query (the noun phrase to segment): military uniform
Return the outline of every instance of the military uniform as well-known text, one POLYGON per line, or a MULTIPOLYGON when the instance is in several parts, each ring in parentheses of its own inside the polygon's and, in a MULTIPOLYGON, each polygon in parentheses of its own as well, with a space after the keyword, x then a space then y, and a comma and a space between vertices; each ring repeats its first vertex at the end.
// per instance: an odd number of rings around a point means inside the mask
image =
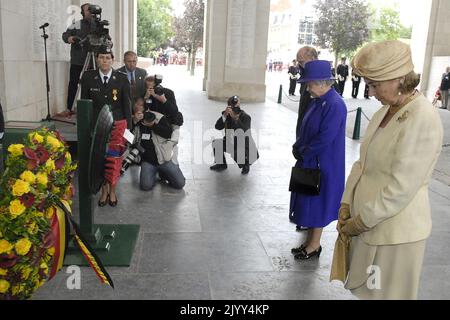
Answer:
POLYGON ((134 79, 130 79, 128 72, 125 66, 124 66, 117 71, 121 72, 126 75, 128 79, 130 84, 131 96, 132 99, 141 98, 145 97, 146 91, 146 87, 145 80, 147 76, 147 73, 145 69, 137 68, 135 69, 134 74, 134 79))
POLYGON ((108 80, 107 84, 104 84, 103 75, 100 76, 100 70, 92 70, 84 73, 81 83, 82 88, 81 93, 81 99, 93 99, 94 109, 94 123, 96 122, 99 114, 104 105, 110 105, 113 115, 115 121, 126 119, 129 130, 132 124, 131 117, 130 85, 126 75, 117 71, 113 70, 111 76, 108 80))

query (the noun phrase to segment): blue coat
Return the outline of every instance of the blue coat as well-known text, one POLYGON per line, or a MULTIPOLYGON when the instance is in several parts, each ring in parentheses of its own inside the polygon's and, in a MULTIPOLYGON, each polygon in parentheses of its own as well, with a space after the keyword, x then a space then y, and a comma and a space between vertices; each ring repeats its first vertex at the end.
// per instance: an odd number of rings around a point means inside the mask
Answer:
POLYGON ((295 167, 306 168, 317 168, 317 161, 320 160, 321 178, 321 191, 319 196, 309 196, 292 192, 290 207, 290 220, 300 226, 314 228, 323 228, 338 219, 338 213, 345 186, 345 148, 347 108, 343 100, 335 90, 332 89, 323 96, 312 100, 308 108, 298 134, 299 139, 293 146, 303 158, 303 162, 298 161, 295 167))

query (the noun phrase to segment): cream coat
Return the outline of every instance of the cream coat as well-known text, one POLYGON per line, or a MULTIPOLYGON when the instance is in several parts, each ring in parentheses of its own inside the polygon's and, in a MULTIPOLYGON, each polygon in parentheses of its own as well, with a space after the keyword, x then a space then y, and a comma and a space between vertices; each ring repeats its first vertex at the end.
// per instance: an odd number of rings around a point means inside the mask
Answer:
POLYGON ((398 112, 381 132, 373 139, 378 128, 388 111, 389 107, 385 106, 375 114, 367 130, 360 152, 360 158, 354 165, 348 179, 342 202, 350 204, 352 216, 360 215, 362 220, 371 230, 361 235, 363 241, 370 245, 392 245, 415 242, 427 239, 431 232, 432 225, 428 191, 429 181, 442 148, 443 132, 442 124, 438 112, 423 95, 419 96, 398 112))

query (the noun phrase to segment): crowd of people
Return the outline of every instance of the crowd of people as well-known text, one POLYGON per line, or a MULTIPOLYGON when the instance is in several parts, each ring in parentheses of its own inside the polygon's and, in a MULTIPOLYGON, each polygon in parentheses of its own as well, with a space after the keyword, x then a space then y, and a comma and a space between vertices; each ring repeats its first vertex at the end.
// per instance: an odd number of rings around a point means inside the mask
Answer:
MULTIPOLYGON (((335 71, 330 61, 320 60, 317 50, 312 47, 301 47, 289 69, 290 95, 295 95, 296 85, 300 82, 300 98, 295 141, 292 150, 296 171, 306 175, 313 171, 321 173, 315 182, 316 194, 300 190, 308 181, 294 182, 302 186, 291 192, 289 218, 298 231, 307 231, 306 240, 291 250, 298 261, 320 258, 322 251, 322 234, 325 227, 336 221, 338 234, 330 279, 342 280, 351 292, 362 299, 416 299, 426 241, 431 231, 431 217, 428 190, 429 181, 442 147, 443 131, 438 112, 417 88, 421 77, 414 72, 410 47, 399 41, 383 41, 365 45, 348 65, 344 56, 335 71), (347 109, 343 96, 346 82, 350 74, 353 85, 352 96, 357 98, 361 81, 366 81, 365 98, 375 97, 383 106, 374 116, 369 125, 360 153, 360 159, 354 164, 346 183, 345 168, 345 140, 347 109), (366 285, 369 275, 365 270, 375 265, 382 269, 380 288, 373 290, 366 285)), ((111 105, 114 120, 126 120, 128 127, 135 135, 133 146, 141 150, 137 162, 141 167, 140 186, 143 191, 153 190, 158 177, 173 188, 182 189, 186 181, 178 163, 178 143, 183 117, 178 108, 174 92, 161 86, 161 77, 147 75, 145 70, 137 68, 137 54, 131 51, 124 54, 124 66, 117 71, 112 68, 114 56, 110 48, 105 47, 97 52, 98 70, 86 71, 81 80, 82 98, 94 100, 94 120, 105 104, 111 105)), ((224 138, 212 141, 215 163, 210 169, 214 171, 227 170, 225 154, 229 153, 245 175, 249 174, 250 166, 258 160, 259 154, 251 134, 251 116, 241 108, 241 98, 232 95, 216 124, 216 129, 224 132, 224 138)), ((85 52, 71 38, 83 32, 84 22, 76 26, 72 26, 63 36, 65 41, 72 44, 72 54, 68 103, 68 111, 72 112, 74 85, 85 52)), ((98 204, 116 206, 118 201, 114 186, 104 184, 98 204)), ((444 105, 448 108, 448 97, 450 70, 446 71, 440 88, 444 105)), ((269 71, 276 70, 279 64, 269 62, 269 71)), ((84 10, 83 21, 89 18, 89 13, 84 10)))

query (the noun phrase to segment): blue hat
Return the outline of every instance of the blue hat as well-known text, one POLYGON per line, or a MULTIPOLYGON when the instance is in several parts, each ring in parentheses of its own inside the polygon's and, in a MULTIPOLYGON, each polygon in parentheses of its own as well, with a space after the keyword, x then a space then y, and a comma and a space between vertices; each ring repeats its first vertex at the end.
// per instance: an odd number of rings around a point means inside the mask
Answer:
POLYGON ((308 82, 314 81, 331 80, 335 80, 332 74, 331 69, 331 65, 329 61, 319 60, 313 60, 315 61, 308 62, 305 66, 303 74, 299 82, 303 83, 308 82))

